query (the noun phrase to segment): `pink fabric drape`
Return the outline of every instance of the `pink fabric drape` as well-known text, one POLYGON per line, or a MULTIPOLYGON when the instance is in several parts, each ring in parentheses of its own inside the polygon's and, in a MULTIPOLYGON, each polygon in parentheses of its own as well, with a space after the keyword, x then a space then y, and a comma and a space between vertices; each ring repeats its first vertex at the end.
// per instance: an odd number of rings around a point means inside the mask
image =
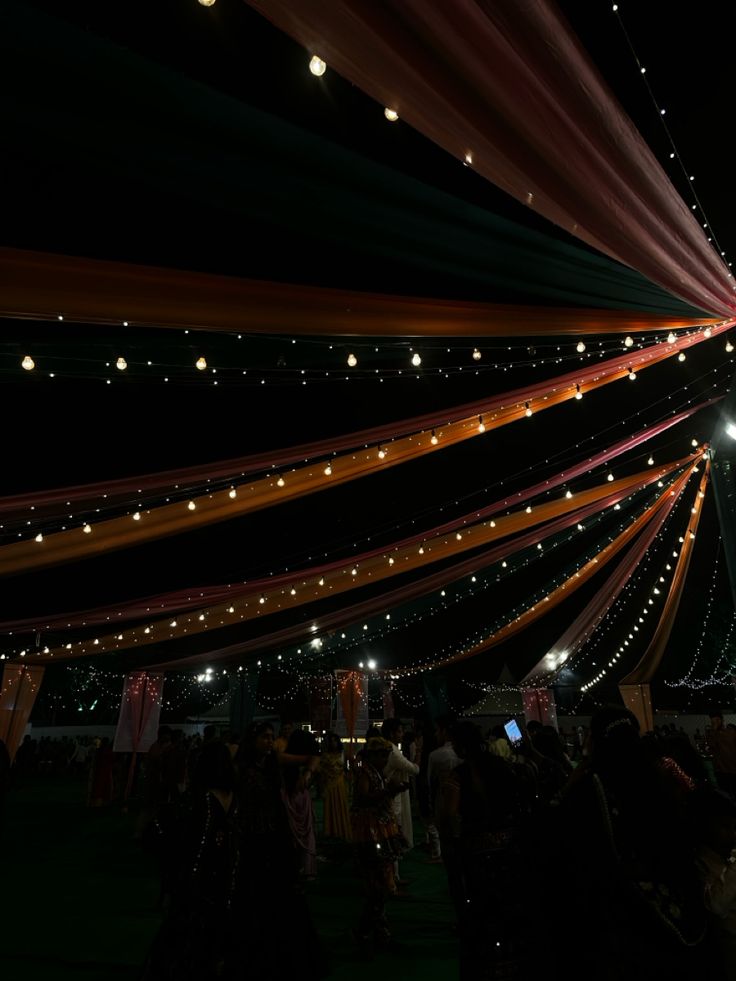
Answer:
POLYGON ((0 693, 0 737, 5 743, 12 761, 20 744, 40 687, 45 669, 40 666, 30 666, 23 664, 8 664, 4 665, 0 693))
POLYGON ((364 674, 358 671, 337 671, 338 690, 342 712, 345 722, 347 735, 351 742, 355 735, 356 722, 360 713, 361 706, 367 697, 367 680, 364 674))
MULTIPOLYGON (((185 610, 232 600, 238 595, 238 587, 231 584, 206 587, 195 587, 137 599, 124 603, 83 611, 68 612, 0 623, 0 631, 45 631, 56 628, 70 629, 109 623, 122 624, 132 620, 149 618, 152 613, 177 613, 185 610)), ((398 546, 414 544, 438 534, 449 533, 476 521, 492 517, 508 506, 521 504, 610 462, 624 453, 634 449, 721 399, 712 399, 685 410, 639 431, 559 472, 516 493, 500 499, 485 507, 403 540, 398 546)), ((315 576, 330 569, 327 564, 313 569, 315 576)), ((361 560, 383 551, 378 550, 361 556, 361 560)))
POLYGON ((132 788, 136 759, 138 753, 147 751, 156 740, 161 708, 161 702, 164 674, 144 671, 135 671, 125 676, 118 723, 113 748, 114 752, 131 752, 131 759, 125 793, 125 799, 129 796, 132 788))
POLYGON ((642 658, 631 672, 620 681, 621 692, 627 686, 647 686, 652 680, 665 654, 678 611, 688 573, 702 511, 702 504, 710 475, 710 461, 708 461, 699 486, 683 541, 678 551, 678 558, 672 580, 656 630, 642 658))
MULTIPOLYGON (((359 622, 372 615, 391 609, 400 604, 440 589, 463 577, 504 559, 559 532, 583 522, 597 512, 612 507, 625 496, 617 492, 600 501, 549 522, 444 569, 432 575, 320 618, 320 633, 326 634, 359 622)), ((249 654, 256 654, 315 636, 311 630, 315 620, 311 618, 296 625, 229 646, 150 666, 152 668, 183 669, 202 663, 228 662, 249 654)))
MULTIPOLYGON (((24 512, 34 508, 34 519, 45 513, 53 513, 54 506, 63 505, 67 514, 66 502, 77 504, 107 495, 106 504, 131 494, 137 497, 177 486, 182 493, 191 486, 217 480, 239 480, 244 476, 275 468, 279 469, 369 445, 390 444, 393 440, 480 415, 490 415, 514 405, 536 400, 568 389, 572 398, 578 385, 584 393, 588 386, 597 387, 607 379, 614 379, 623 371, 642 369, 664 357, 671 356, 723 333, 733 327, 732 322, 710 328, 708 337, 702 330, 678 338, 674 343, 660 342, 602 361, 590 361, 573 370, 545 381, 472 402, 327 439, 259 454, 185 468, 97 483, 27 493, 0 498, 0 513, 24 512)), ((431 450, 442 451, 439 446, 431 450)))
POLYGON ((636 128, 620 106, 552 0, 444 0, 440 3, 414 0, 247 0, 249 4, 385 107, 394 108, 402 119, 524 204, 597 249, 635 269, 654 282, 700 308, 728 317, 736 308, 730 273, 636 128))
POLYGON ((526 722, 536 721, 544 725, 551 725, 557 728, 557 719, 556 704, 553 690, 545 688, 533 688, 522 691, 522 700, 525 718, 526 722))
POLYGON ((523 683, 550 683, 554 677, 564 666, 569 664, 576 654, 590 638, 616 601, 638 567, 644 556, 661 530, 684 491, 691 474, 687 473, 675 483, 673 494, 630 550, 628 554, 557 641, 523 679, 523 683))

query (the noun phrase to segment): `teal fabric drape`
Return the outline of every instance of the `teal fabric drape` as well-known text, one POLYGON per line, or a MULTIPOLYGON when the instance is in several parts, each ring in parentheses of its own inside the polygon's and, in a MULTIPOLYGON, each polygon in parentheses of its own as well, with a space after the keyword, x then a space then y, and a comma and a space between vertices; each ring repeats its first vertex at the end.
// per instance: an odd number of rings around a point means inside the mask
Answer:
POLYGON ((3 223, 4 244, 86 254, 92 241, 98 255, 152 262, 165 254, 169 263, 280 280, 405 293, 421 292, 429 277, 436 295, 518 302, 634 309, 675 314, 696 312, 618 262, 499 217, 182 76, 36 10, 8 4, 0 15, 0 59, 5 77, 2 100, 5 128, 17 136, 4 161, 13 192, 6 202, 3 223))

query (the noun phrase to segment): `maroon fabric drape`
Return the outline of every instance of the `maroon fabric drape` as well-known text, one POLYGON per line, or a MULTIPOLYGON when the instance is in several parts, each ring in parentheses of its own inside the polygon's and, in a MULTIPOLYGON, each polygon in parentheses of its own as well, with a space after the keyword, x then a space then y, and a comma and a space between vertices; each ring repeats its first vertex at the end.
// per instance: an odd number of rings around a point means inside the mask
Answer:
MULTIPOLYGON (((625 495, 616 493, 600 501, 549 522, 475 555, 447 567, 439 572, 357 604, 351 605, 319 619, 320 634, 324 635, 362 621, 367 617, 392 609, 399 605, 438 590, 466 576, 483 569, 545 539, 585 521, 594 514, 617 504, 625 495)), ((161 664, 150 665, 151 669, 185 669, 200 663, 228 662, 250 654, 254 655, 313 637, 314 617, 298 624, 223 648, 210 650, 161 664)))
MULTIPOLYGON (((574 394, 577 384, 584 393, 588 386, 596 387, 608 378, 614 378, 623 370, 638 370, 709 339, 702 330, 679 337, 674 343, 660 342, 602 361, 590 361, 573 370, 553 378, 484 399, 315 442, 258 454, 168 471, 108 481, 21 494, 0 498, 0 513, 24 512, 34 508, 34 520, 56 505, 74 504, 107 496, 106 505, 133 493, 137 501, 141 495, 178 486, 181 494, 190 486, 212 480, 239 479, 246 475, 321 458, 368 445, 388 444, 393 440, 478 415, 489 415, 513 405, 542 398, 567 390, 574 394)), ((732 322, 710 328, 710 340, 734 327, 732 322)))
POLYGON ((685 480, 681 479, 675 484, 675 494, 670 496, 656 517, 647 527, 631 548, 626 556, 581 612, 544 656, 524 677, 523 682, 537 685, 551 683, 558 672, 569 663, 592 635, 616 601, 634 573, 680 499, 690 477, 688 472, 685 480))
POLYGON ((700 308, 728 317, 736 308, 729 270, 708 242, 702 228, 610 90, 552 0, 443 0, 437 3, 416 0, 249 0, 249 4, 385 107, 394 108, 405 121, 524 204, 597 249, 635 269, 654 282, 700 308))
POLYGON ((237 277, 0 247, 0 316, 56 320, 60 313, 73 322, 120 325, 124 322, 151 327, 239 333, 374 337, 378 336, 425 337, 487 337, 629 333, 685 327, 693 323, 691 316, 593 308, 530 306, 383 294, 247 279, 237 277))
MULTIPOLYGON (((73 628, 105 624, 120 624, 162 613, 176 613, 233 599, 238 595, 238 585, 224 584, 207 587, 195 587, 138 599, 125 603, 84 611, 69 612, 19 620, 0 622, 0 631, 45 631, 56 628, 73 628)), ((402 540, 396 547, 417 543, 434 535, 451 532, 468 524, 494 516, 504 508, 523 503, 608 463, 620 455, 637 447, 720 400, 712 399, 685 410, 639 431, 634 434, 548 478, 507 497, 502 498, 483 508, 402 540)), ((331 566, 328 564, 314 568, 315 574, 327 571, 331 566)), ((361 560, 379 553, 384 549, 366 553, 361 560)))
POLYGON ((656 630, 645 652, 637 664, 626 677, 622 678, 619 686, 623 696, 625 690, 636 692, 636 686, 646 687, 652 680, 666 652, 667 647, 675 622, 686 581, 702 511, 703 498, 708 484, 710 472, 710 461, 708 461, 699 486, 683 541, 680 547, 676 566, 670 586, 656 630))

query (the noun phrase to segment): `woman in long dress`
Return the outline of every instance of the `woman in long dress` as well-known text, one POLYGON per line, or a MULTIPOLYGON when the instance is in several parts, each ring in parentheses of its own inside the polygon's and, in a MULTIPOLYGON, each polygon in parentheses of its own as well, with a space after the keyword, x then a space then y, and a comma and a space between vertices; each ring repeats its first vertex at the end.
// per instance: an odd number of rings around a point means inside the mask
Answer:
POLYGON ((320 758, 319 773, 322 787, 324 807, 324 837, 350 841, 352 837, 342 745, 339 736, 333 732, 327 732, 325 738, 325 750, 320 758))
POLYGON ((310 788, 313 774, 319 763, 318 748, 315 738, 308 732, 297 728, 290 736, 286 752, 280 756, 283 782, 282 797, 297 854, 297 858, 300 874, 307 879, 315 879, 317 872, 315 825, 310 788))
POLYGON ((394 815, 393 802, 396 796, 404 791, 408 785, 404 783, 387 786, 383 775, 393 744, 379 737, 371 737, 366 742, 357 774, 351 816, 356 866, 364 884, 365 902, 356 934, 358 941, 369 945, 386 946, 392 941, 385 913, 385 904, 388 897, 396 893, 394 866, 405 849, 406 842, 401 835, 394 815))

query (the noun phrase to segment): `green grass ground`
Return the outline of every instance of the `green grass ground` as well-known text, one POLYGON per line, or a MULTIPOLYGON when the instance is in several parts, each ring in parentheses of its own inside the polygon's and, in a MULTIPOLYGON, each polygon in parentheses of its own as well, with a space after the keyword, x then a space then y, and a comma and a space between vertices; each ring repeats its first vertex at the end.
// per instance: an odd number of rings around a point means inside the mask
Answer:
MULTIPOLYGON (((85 788, 80 780, 50 777, 33 781, 9 795, 2 833, 2 854, 0 880, 0 979, 31 981, 135 981, 160 920, 157 909, 158 883, 153 864, 132 839, 133 818, 118 811, 92 811, 83 806, 85 788)), ((410 898, 392 901, 389 911, 392 929, 401 946, 398 951, 379 955, 370 963, 362 960, 349 935, 361 905, 359 886, 353 876, 348 854, 327 848, 331 861, 321 863, 318 881, 310 887, 309 898, 314 920, 331 956, 335 981, 367 981, 378 976, 457 981, 456 942, 451 930, 452 916, 442 866, 427 865, 425 852, 414 850, 402 864, 402 874, 410 880, 410 898)))

